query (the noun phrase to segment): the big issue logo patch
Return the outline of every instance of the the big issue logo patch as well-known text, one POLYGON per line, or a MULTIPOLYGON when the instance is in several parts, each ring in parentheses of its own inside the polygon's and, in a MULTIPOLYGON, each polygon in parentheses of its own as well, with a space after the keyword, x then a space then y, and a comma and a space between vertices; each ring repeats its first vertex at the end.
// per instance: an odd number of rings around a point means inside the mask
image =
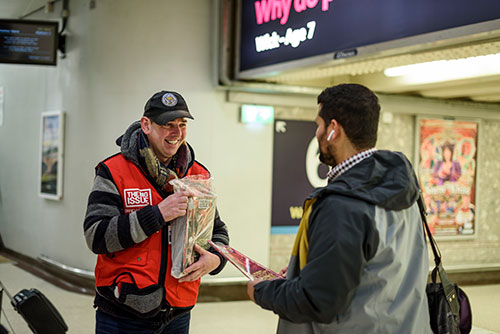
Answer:
POLYGON ((319 161, 319 148, 315 135, 317 124, 311 121, 283 120, 275 120, 274 127, 273 166, 272 209, 272 226, 294 226, 299 224, 302 214, 302 208, 305 198, 311 193, 314 188, 325 186, 327 181, 328 166, 319 161))
POLYGON ((124 189, 125 207, 126 214, 134 211, 147 205, 152 205, 151 189, 146 189, 131 188, 127 189, 124 189))

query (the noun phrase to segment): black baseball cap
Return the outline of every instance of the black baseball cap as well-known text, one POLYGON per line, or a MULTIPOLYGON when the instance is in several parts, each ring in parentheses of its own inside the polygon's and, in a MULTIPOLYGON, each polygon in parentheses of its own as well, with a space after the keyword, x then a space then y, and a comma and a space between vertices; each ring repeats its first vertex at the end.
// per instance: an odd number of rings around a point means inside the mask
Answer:
POLYGON ((172 91, 161 91, 154 94, 146 103, 144 111, 144 116, 148 117, 154 122, 158 124, 163 125, 177 118, 186 118, 195 119, 190 113, 187 105, 183 97, 179 93, 172 91))

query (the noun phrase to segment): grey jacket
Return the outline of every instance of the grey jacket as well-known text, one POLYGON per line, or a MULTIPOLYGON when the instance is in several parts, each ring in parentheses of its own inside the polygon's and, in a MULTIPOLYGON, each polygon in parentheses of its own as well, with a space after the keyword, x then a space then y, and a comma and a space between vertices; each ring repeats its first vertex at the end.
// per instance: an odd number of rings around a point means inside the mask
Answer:
POLYGON ((304 211, 309 216, 302 219, 307 229, 301 235, 300 229, 297 237, 307 241, 307 247, 296 250, 291 259, 286 280, 265 281, 255 286, 255 300, 260 306, 273 311, 280 316, 278 333, 350 333, 382 333, 431 333, 425 288, 429 269, 427 248, 417 202, 419 191, 417 181, 410 163, 403 154, 386 151, 377 151, 373 155, 356 165, 323 188, 316 189, 306 200, 304 211))

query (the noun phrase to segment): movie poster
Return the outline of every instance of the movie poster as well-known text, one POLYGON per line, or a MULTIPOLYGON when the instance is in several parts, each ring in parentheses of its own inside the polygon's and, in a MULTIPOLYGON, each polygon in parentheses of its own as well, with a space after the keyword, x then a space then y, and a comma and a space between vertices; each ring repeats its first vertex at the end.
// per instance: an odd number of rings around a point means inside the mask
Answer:
POLYGON ((42 113, 41 132, 41 146, 40 181, 40 196, 48 199, 61 200, 62 196, 63 164, 63 142, 64 114, 62 111, 51 111, 42 113))
POLYGON ((419 153, 418 174, 427 210, 429 227, 435 237, 446 236, 470 236, 475 234, 476 228, 475 194, 476 172, 478 123, 469 121, 434 119, 419 119, 419 153))

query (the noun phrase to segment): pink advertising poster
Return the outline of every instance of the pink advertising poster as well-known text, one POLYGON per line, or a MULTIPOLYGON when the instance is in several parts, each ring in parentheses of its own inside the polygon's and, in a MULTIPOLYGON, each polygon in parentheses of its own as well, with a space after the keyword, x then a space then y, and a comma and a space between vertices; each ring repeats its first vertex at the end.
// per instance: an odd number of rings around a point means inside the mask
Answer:
POLYGON ((418 175, 428 213, 428 222, 434 237, 449 236, 470 236, 476 233, 476 212, 475 208, 476 200, 475 192, 477 152, 478 123, 470 121, 435 119, 426 119, 422 118, 418 120, 419 134, 418 175))

